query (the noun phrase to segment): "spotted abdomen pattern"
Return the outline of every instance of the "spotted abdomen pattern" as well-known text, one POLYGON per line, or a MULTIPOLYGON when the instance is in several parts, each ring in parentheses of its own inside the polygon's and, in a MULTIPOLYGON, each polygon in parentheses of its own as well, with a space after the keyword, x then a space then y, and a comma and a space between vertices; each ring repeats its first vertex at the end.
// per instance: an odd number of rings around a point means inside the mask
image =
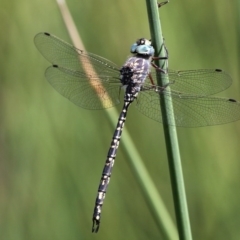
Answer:
POLYGON ((128 108, 137 96, 139 91, 141 90, 141 87, 149 73, 150 61, 147 59, 134 56, 129 58, 122 67, 120 71, 120 78, 122 85, 126 88, 124 98, 124 105, 118 120, 118 122, 112 138, 111 145, 109 150, 98 189, 98 192, 95 204, 93 216, 93 226, 92 231, 97 232, 99 228, 102 206, 104 201, 107 188, 109 184, 112 171, 117 151, 121 137, 122 132, 126 118, 128 108))

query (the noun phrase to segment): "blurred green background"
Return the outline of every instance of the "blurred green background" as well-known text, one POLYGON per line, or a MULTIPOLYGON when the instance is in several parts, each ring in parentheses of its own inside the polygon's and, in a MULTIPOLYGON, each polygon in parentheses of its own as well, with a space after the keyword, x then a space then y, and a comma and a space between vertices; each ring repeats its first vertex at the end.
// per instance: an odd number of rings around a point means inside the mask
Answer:
MULTIPOLYGON (((52 239, 56 240, 85 239, 163 239, 162 234, 158 229, 127 159, 120 145, 111 181, 103 209, 101 228, 97 235, 91 233, 91 218, 100 177, 113 131, 104 111, 89 111, 79 108, 58 94, 47 82, 44 77, 44 72, 49 63, 39 54, 33 43, 33 38, 38 32, 47 31, 66 41, 71 42, 55 1, 40 0, 28 1, 15 1, 1 0, 0 17, 0 196, 0 240, 52 239)), ((240 231, 240 122, 211 127, 191 129, 178 128, 178 132, 192 231, 194 239, 224 240, 239 239, 240 231)), ((240 99, 240 79, 239 62, 240 34, 238 1, 212 0, 213 1, 190 0, 172 1, 160 10, 163 32, 170 55, 170 69, 221 68, 229 72, 233 79, 233 86, 219 96, 240 99)), ((129 47, 139 37, 150 37, 145 1, 111 0, 73 0, 67 2, 87 50, 112 60, 120 66, 129 54, 129 47)), ((143 116, 132 106, 129 113, 126 125, 172 217, 175 221, 166 153, 162 125, 143 116)))

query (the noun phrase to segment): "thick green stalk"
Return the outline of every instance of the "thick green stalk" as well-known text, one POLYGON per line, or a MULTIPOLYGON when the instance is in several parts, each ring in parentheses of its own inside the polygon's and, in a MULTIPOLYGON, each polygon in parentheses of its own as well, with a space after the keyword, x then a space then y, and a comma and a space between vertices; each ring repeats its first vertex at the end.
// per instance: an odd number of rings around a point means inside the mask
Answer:
MULTIPOLYGON (((191 240, 192 238, 189 218, 183 177, 178 141, 176 128, 169 124, 174 122, 173 115, 174 114, 172 104, 170 100, 166 101, 164 94, 161 98, 161 109, 163 120, 164 132, 169 164, 169 168, 171 180, 175 211, 178 229, 179 235, 179 240, 191 240)), ((162 49, 163 43, 163 39, 159 15, 159 11, 156 0, 146 0, 147 6, 150 29, 152 42, 158 56, 163 57, 166 51, 157 52, 162 49)), ((160 76, 157 83, 161 86, 167 85, 166 80, 164 83, 160 76)), ((160 66, 164 66, 164 60, 156 60, 156 65, 160 66)))

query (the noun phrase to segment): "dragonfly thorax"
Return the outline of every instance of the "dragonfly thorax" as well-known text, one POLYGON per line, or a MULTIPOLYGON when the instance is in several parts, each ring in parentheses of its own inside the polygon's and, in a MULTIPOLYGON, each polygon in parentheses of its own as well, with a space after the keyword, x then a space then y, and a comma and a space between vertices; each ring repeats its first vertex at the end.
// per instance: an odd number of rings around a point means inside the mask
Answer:
POLYGON ((134 56, 127 59, 123 66, 120 70, 120 78, 122 85, 123 86, 124 86, 126 90, 125 99, 127 102, 131 97, 132 101, 137 95, 139 91, 140 91, 143 84, 150 71, 151 63, 151 58, 149 57, 147 58, 145 57, 134 56), (129 99, 129 94, 132 95, 132 99, 131 96, 129 99), (127 101, 126 99, 127 94, 128 96, 127 101))

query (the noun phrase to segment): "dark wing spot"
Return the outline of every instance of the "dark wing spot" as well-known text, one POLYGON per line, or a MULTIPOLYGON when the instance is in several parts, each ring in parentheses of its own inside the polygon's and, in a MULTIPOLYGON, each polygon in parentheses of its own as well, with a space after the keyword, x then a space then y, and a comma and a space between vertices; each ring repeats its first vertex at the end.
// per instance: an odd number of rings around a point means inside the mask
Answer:
POLYGON ((228 101, 233 102, 238 102, 234 99, 228 99, 228 101))
POLYGON ((58 65, 55 65, 54 63, 53 67, 58 68, 58 65))
POLYGON ((222 72, 222 70, 220 69, 215 69, 216 72, 222 72))

